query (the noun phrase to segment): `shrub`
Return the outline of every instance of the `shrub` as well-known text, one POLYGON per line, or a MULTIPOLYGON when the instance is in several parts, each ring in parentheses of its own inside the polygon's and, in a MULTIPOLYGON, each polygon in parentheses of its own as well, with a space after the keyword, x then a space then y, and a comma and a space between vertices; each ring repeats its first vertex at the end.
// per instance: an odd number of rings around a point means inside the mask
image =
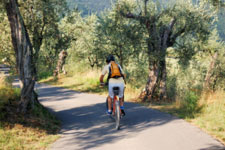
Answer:
POLYGON ((199 107, 198 103, 199 97, 196 92, 192 91, 189 91, 185 93, 184 99, 182 103, 181 104, 181 109, 184 111, 185 115, 185 116, 193 118, 191 117, 194 117, 195 113, 196 113, 199 111, 199 107))
POLYGON ((38 80, 45 79, 51 76, 52 76, 53 72, 52 74, 52 71, 43 71, 39 73, 38 74, 38 80))
POLYGON ((20 95, 20 89, 18 88, 13 88, 12 85, 12 78, 6 77, 2 75, 0 77, 0 113, 1 111, 0 115, 0 119, 4 116, 6 112, 4 111, 3 110, 7 104, 11 103, 11 102, 16 100, 19 99, 20 95))
POLYGON ((177 84, 176 86, 177 82, 176 76, 169 76, 167 79, 167 95, 170 100, 175 100, 176 99, 177 89, 177 84))

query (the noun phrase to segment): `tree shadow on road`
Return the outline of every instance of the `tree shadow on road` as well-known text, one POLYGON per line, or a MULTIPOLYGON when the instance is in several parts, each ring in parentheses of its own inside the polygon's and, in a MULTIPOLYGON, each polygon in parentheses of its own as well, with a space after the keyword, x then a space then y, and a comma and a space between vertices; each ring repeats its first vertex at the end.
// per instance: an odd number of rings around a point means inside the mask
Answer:
POLYGON ((121 121, 121 130, 117 131, 115 128, 115 124, 113 120, 104 114, 105 110, 105 103, 98 103, 98 104, 82 107, 75 108, 58 112, 59 117, 62 119, 63 124, 61 133, 64 135, 68 135, 69 133, 70 138, 69 142, 78 144, 80 149, 86 149, 100 146, 100 145, 109 143, 114 142, 120 140, 124 138, 129 138, 136 135, 137 133, 142 131, 150 127, 159 126, 167 123, 177 118, 168 114, 162 113, 158 111, 146 108, 140 105, 132 103, 126 103, 126 115, 121 121))
POLYGON ((75 98, 74 94, 80 94, 80 92, 72 91, 74 90, 69 90, 58 87, 51 86, 43 84, 37 84, 35 88, 35 89, 37 92, 37 93, 41 99, 39 99, 40 102, 47 99, 49 101, 55 101, 66 100, 72 97, 75 98), (54 99, 51 99, 51 97, 54 97, 54 99))
POLYGON ((202 150, 225 150, 225 148, 224 147, 216 146, 213 145, 207 148, 199 149, 202 150))

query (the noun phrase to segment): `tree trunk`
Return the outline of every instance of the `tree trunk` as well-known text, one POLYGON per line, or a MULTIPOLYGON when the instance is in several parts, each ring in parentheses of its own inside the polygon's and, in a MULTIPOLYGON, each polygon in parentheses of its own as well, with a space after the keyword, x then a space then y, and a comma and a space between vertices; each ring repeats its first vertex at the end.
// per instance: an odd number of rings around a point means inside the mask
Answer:
POLYGON ((210 83, 212 83, 211 79, 213 72, 213 71, 215 67, 215 63, 218 56, 218 52, 214 52, 216 53, 212 56, 212 60, 211 61, 208 69, 207 72, 205 79, 204 85, 203 86, 205 90, 210 90, 210 83))
POLYGON ((9 23, 10 21, 11 33, 12 41, 14 48, 16 54, 17 66, 19 72, 19 76, 21 91, 21 96, 20 101, 19 110, 24 113, 27 112, 29 106, 32 108, 35 103, 38 103, 37 96, 37 95, 34 90, 35 80, 35 65, 34 65, 32 57, 33 57, 32 47, 28 34, 18 7, 17 1, 15 0, 7 0, 9 1, 5 1, 5 5, 8 17, 9 23))
POLYGON ((160 100, 166 100, 167 98, 167 91, 166 84, 167 76, 166 65, 166 61, 164 57, 164 61, 163 59, 160 64, 160 70, 161 68, 160 73, 161 73, 160 80, 161 78, 159 85, 159 96, 160 100))
POLYGON ((57 75, 59 78, 60 74, 60 73, 62 70, 65 75, 66 73, 66 71, 64 67, 65 61, 68 54, 67 53, 65 50, 62 50, 59 54, 59 58, 57 64, 56 71, 55 69, 54 74, 55 78, 57 75))
POLYGON ((144 101, 152 101, 153 99, 153 95, 154 97, 155 90, 157 86, 157 82, 159 73, 159 68, 157 62, 153 61, 155 62, 149 64, 149 74, 147 83, 145 88, 145 92, 144 101))
POLYGON ((156 29, 154 25, 152 25, 152 28, 149 28, 149 40, 147 41, 148 45, 149 68, 149 74, 147 84, 146 84, 144 101, 148 100, 149 101, 153 101, 153 97, 156 100, 164 100, 167 98, 166 91, 166 79, 167 75, 166 68, 166 53, 167 45, 166 43, 168 39, 168 34, 170 33, 166 30, 163 35, 164 36, 157 36, 156 29), (156 33, 152 35, 151 33, 156 33))
POLYGON ((123 54, 122 45, 119 46, 120 56, 120 65, 123 69, 123 64, 124 62, 123 61, 124 57, 123 59, 123 54))

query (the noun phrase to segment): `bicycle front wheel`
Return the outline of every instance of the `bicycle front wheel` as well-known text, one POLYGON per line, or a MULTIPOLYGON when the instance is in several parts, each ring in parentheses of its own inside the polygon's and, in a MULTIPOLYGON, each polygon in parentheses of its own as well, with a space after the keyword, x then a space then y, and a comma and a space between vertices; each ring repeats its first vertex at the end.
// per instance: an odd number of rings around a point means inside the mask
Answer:
POLYGON ((120 128, 120 110, 119 106, 120 108, 119 103, 120 102, 116 101, 116 106, 115 115, 116 125, 116 129, 119 130, 120 128))

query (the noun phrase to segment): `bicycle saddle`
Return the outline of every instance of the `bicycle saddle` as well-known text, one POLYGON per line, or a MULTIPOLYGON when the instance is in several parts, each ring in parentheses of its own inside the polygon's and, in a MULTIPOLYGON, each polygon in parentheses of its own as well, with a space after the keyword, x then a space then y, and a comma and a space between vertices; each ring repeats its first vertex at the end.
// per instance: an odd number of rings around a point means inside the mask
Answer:
POLYGON ((113 91, 115 95, 118 95, 119 93, 119 87, 113 87, 113 91))

